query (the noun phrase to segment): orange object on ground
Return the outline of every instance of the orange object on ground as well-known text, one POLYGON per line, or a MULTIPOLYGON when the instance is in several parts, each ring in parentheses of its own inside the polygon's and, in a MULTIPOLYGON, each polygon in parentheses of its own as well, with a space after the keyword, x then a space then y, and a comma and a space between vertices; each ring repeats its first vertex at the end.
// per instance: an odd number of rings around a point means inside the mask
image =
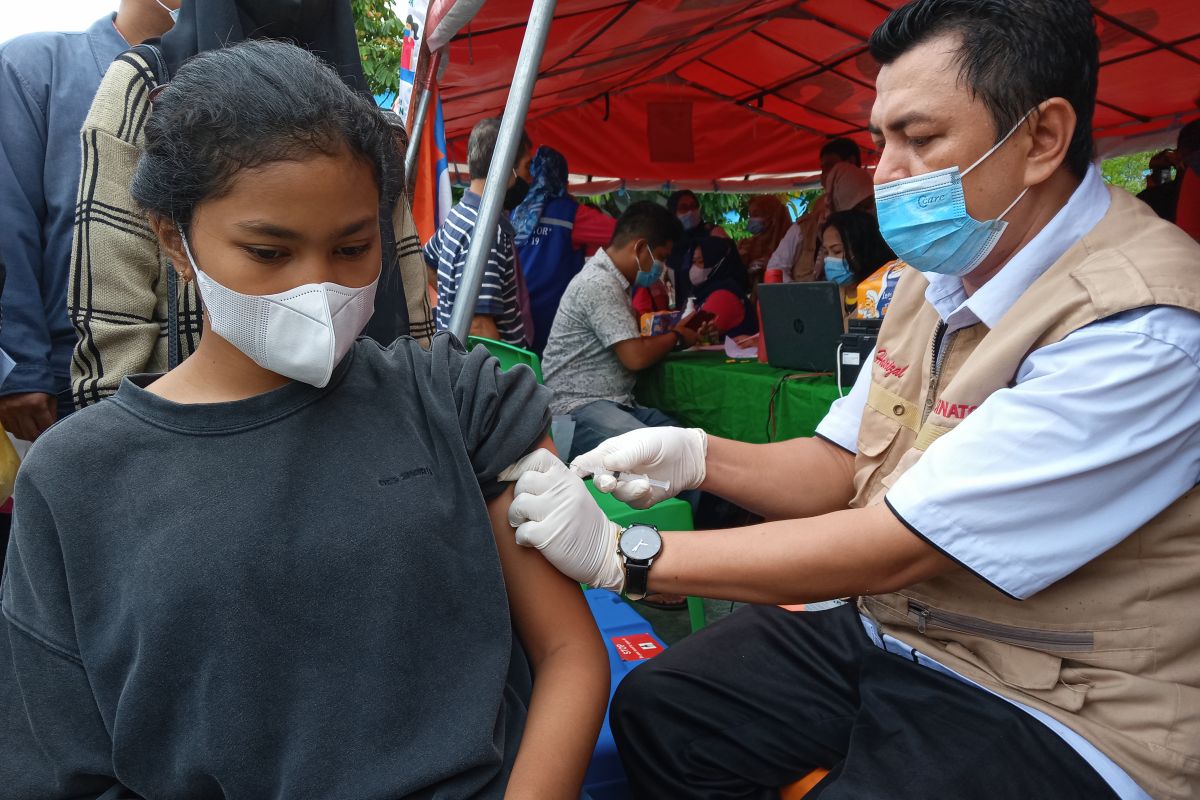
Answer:
POLYGON ((816 769, 800 780, 788 786, 782 788, 780 791, 781 800, 800 800, 828 774, 828 770, 822 769, 816 769))

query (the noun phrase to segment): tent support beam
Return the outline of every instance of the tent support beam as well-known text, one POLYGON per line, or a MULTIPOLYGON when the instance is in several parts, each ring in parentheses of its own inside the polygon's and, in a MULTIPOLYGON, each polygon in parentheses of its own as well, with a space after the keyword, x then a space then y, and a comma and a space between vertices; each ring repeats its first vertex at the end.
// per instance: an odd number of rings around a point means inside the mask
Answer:
POLYGON ((412 123, 412 129, 409 134, 409 144, 405 155, 404 174, 406 193, 411 196, 415 184, 417 161, 421 142, 432 96, 432 85, 435 80, 440 63, 441 51, 430 53, 429 67, 420 86, 420 92, 412 123))
POLYGON ((517 158, 525 121, 557 0, 533 0, 530 14, 497 138, 462 278, 451 315, 449 329, 461 342, 466 342, 489 254, 495 239, 494 232, 500 219, 502 202, 507 190, 509 177, 517 158))

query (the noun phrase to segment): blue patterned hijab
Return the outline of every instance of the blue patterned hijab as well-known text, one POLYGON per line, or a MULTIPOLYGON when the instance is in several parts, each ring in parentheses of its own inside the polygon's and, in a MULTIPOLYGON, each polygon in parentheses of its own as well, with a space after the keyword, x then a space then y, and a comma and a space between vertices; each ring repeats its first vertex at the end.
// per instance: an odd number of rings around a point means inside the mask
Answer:
POLYGON ((537 150, 530 164, 530 171, 533 178, 533 182, 525 199, 512 213, 512 223, 516 232, 515 242, 517 246, 522 246, 528 241, 541 217, 545 205, 550 201, 567 195, 567 163, 563 154, 543 144, 537 150))

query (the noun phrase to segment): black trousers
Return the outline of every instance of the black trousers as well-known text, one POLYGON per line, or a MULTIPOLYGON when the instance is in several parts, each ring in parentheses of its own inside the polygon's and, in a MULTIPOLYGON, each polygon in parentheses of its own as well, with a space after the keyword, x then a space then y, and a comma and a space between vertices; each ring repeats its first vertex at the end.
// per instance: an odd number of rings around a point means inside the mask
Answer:
POLYGON ((872 645, 862 627, 855 608, 849 604, 826 611, 796 613, 769 606, 746 607, 689 637, 624 678, 612 703, 611 724, 635 797, 659 800, 778 797, 778 790, 820 766, 831 772, 808 796, 824 800, 1021 798, 1108 800, 1116 796, 1093 768, 1046 726, 1004 700, 872 645))

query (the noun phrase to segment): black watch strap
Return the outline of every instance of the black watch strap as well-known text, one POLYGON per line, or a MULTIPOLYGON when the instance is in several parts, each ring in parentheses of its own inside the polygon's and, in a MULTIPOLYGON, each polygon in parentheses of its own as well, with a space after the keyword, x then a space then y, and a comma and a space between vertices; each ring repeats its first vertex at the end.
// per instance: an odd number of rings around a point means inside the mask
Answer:
POLYGON ((683 350, 686 346, 686 341, 682 334, 677 330, 672 329, 670 332, 675 335, 676 341, 673 349, 676 351, 683 350))
POLYGON ((624 595, 631 600, 639 600, 645 597, 647 593, 648 577, 651 564, 644 562, 636 562, 626 559, 625 564, 625 580, 624 595))

